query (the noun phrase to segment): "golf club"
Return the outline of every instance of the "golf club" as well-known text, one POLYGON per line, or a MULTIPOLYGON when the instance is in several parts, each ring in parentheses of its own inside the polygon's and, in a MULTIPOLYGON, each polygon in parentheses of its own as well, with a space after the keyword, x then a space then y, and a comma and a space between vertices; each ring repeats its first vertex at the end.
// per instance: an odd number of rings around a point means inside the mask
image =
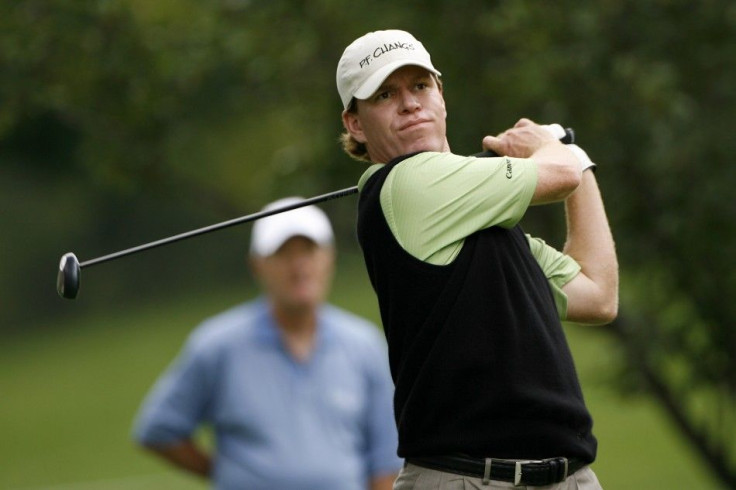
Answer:
MULTIPOLYGON (((302 207, 327 201, 358 193, 357 185, 340 190, 307 199, 281 207, 251 214, 148 243, 89 260, 80 263, 78 259, 74 253, 66 253, 61 258, 57 275, 57 292, 62 298, 75 299, 79 290, 81 278, 81 269, 87 267, 179 241, 237 225, 254 221, 263 218, 302 207)), ((566 144, 574 143, 574 131, 570 128, 566 128, 560 141, 566 144)), ((479 157, 493 157, 498 155, 491 151, 485 151, 474 156, 479 157)))
POLYGON ((127 249, 89 260, 80 263, 74 253, 66 253, 61 257, 57 279, 57 292, 62 298, 73 299, 77 296, 80 285, 81 275, 81 269, 87 267, 179 241, 237 225, 250 222, 273 215, 310 205, 315 204, 358 193, 358 186, 351 187, 307 199, 277 208, 255 213, 219 223, 127 249))

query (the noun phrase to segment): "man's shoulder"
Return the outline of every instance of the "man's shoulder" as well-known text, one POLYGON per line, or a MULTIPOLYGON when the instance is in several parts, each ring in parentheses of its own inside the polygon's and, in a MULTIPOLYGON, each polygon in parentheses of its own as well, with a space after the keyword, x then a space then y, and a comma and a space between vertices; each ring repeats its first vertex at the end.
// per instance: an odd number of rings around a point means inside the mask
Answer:
POLYGON ((404 184, 408 192, 417 187, 412 184, 418 177, 432 183, 440 175, 453 175, 461 168, 484 160, 486 165, 491 159, 460 155, 449 152, 433 152, 425 151, 401 157, 388 165, 390 175, 388 179, 392 181, 394 185, 404 184))
POLYGON ((336 334, 345 338, 352 338, 359 341, 363 340, 370 341, 382 341, 381 332, 378 326, 370 320, 332 304, 324 304, 322 310, 325 321, 334 328, 333 329, 336 334))
POLYGON ((448 162, 463 162, 477 159, 477 157, 461 155, 450 152, 445 152, 423 151, 401 157, 397 163, 404 166, 421 165, 444 164, 448 162))
POLYGON ((374 175, 380 170, 386 166, 383 164, 373 164, 366 169, 359 179, 358 183, 358 187, 361 192, 368 181, 374 175))
POLYGON ((204 320, 193 330, 190 336, 190 342, 206 347, 225 346, 230 345, 234 340, 250 336, 266 311, 261 302, 257 300, 236 305, 204 320))

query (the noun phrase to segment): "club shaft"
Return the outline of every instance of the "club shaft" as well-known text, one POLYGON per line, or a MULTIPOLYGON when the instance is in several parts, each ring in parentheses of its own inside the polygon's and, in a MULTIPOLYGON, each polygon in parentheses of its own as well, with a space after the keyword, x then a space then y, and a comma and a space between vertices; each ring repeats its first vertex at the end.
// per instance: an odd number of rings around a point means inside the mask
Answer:
POLYGON ((358 186, 351 187, 307 199, 278 208, 255 213, 176 235, 96 258, 85 261, 80 263, 78 267, 82 268, 109 261, 122 257, 190 238, 233 226, 253 221, 284 212, 310 205, 315 204, 358 193, 358 186))
MULTIPOLYGON (((303 200, 299 202, 274 209, 255 213, 194 230, 124 250, 82 262, 78 266, 82 268, 109 261, 122 257, 190 238, 240 224, 250 222, 276 214, 346 196, 358 193, 358 186, 351 187, 303 200)), ((573 143, 575 138, 574 131, 570 128, 565 128, 565 136, 560 140, 564 143, 573 143)), ((493 152, 488 150, 475 156, 482 157, 489 157, 498 156, 493 152)))

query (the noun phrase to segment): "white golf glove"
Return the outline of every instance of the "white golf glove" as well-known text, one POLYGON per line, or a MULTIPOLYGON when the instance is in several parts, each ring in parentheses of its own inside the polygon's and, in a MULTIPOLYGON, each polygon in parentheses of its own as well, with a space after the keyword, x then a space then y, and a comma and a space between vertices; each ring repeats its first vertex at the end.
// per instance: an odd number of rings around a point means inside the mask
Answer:
MULTIPOLYGON (((596 164, 592 162, 585 151, 575 144, 567 144, 566 146, 570 149, 577 158, 581 167, 581 171, 584 171, 588 169, 595 171, 596 164)), ((565 137, 566 133, 563 127, 558 124, 551 124, 547 125, 542 125, 542 127, 558 139, 565 137)))

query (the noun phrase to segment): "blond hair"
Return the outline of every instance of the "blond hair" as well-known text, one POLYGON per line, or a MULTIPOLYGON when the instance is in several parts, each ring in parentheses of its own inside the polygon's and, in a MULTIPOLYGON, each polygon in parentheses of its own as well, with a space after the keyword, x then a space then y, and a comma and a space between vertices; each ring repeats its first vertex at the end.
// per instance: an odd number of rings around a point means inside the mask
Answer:
MULTIPOLYGON (((370 157, 368 155, 366 144, 358 142, 346 128, 339 138, 343 151, 355 160, 371 163, 370 157)), ((358 113, 356 98, 353 98, 350 103, 346 111, 350 113, 358 113)))

